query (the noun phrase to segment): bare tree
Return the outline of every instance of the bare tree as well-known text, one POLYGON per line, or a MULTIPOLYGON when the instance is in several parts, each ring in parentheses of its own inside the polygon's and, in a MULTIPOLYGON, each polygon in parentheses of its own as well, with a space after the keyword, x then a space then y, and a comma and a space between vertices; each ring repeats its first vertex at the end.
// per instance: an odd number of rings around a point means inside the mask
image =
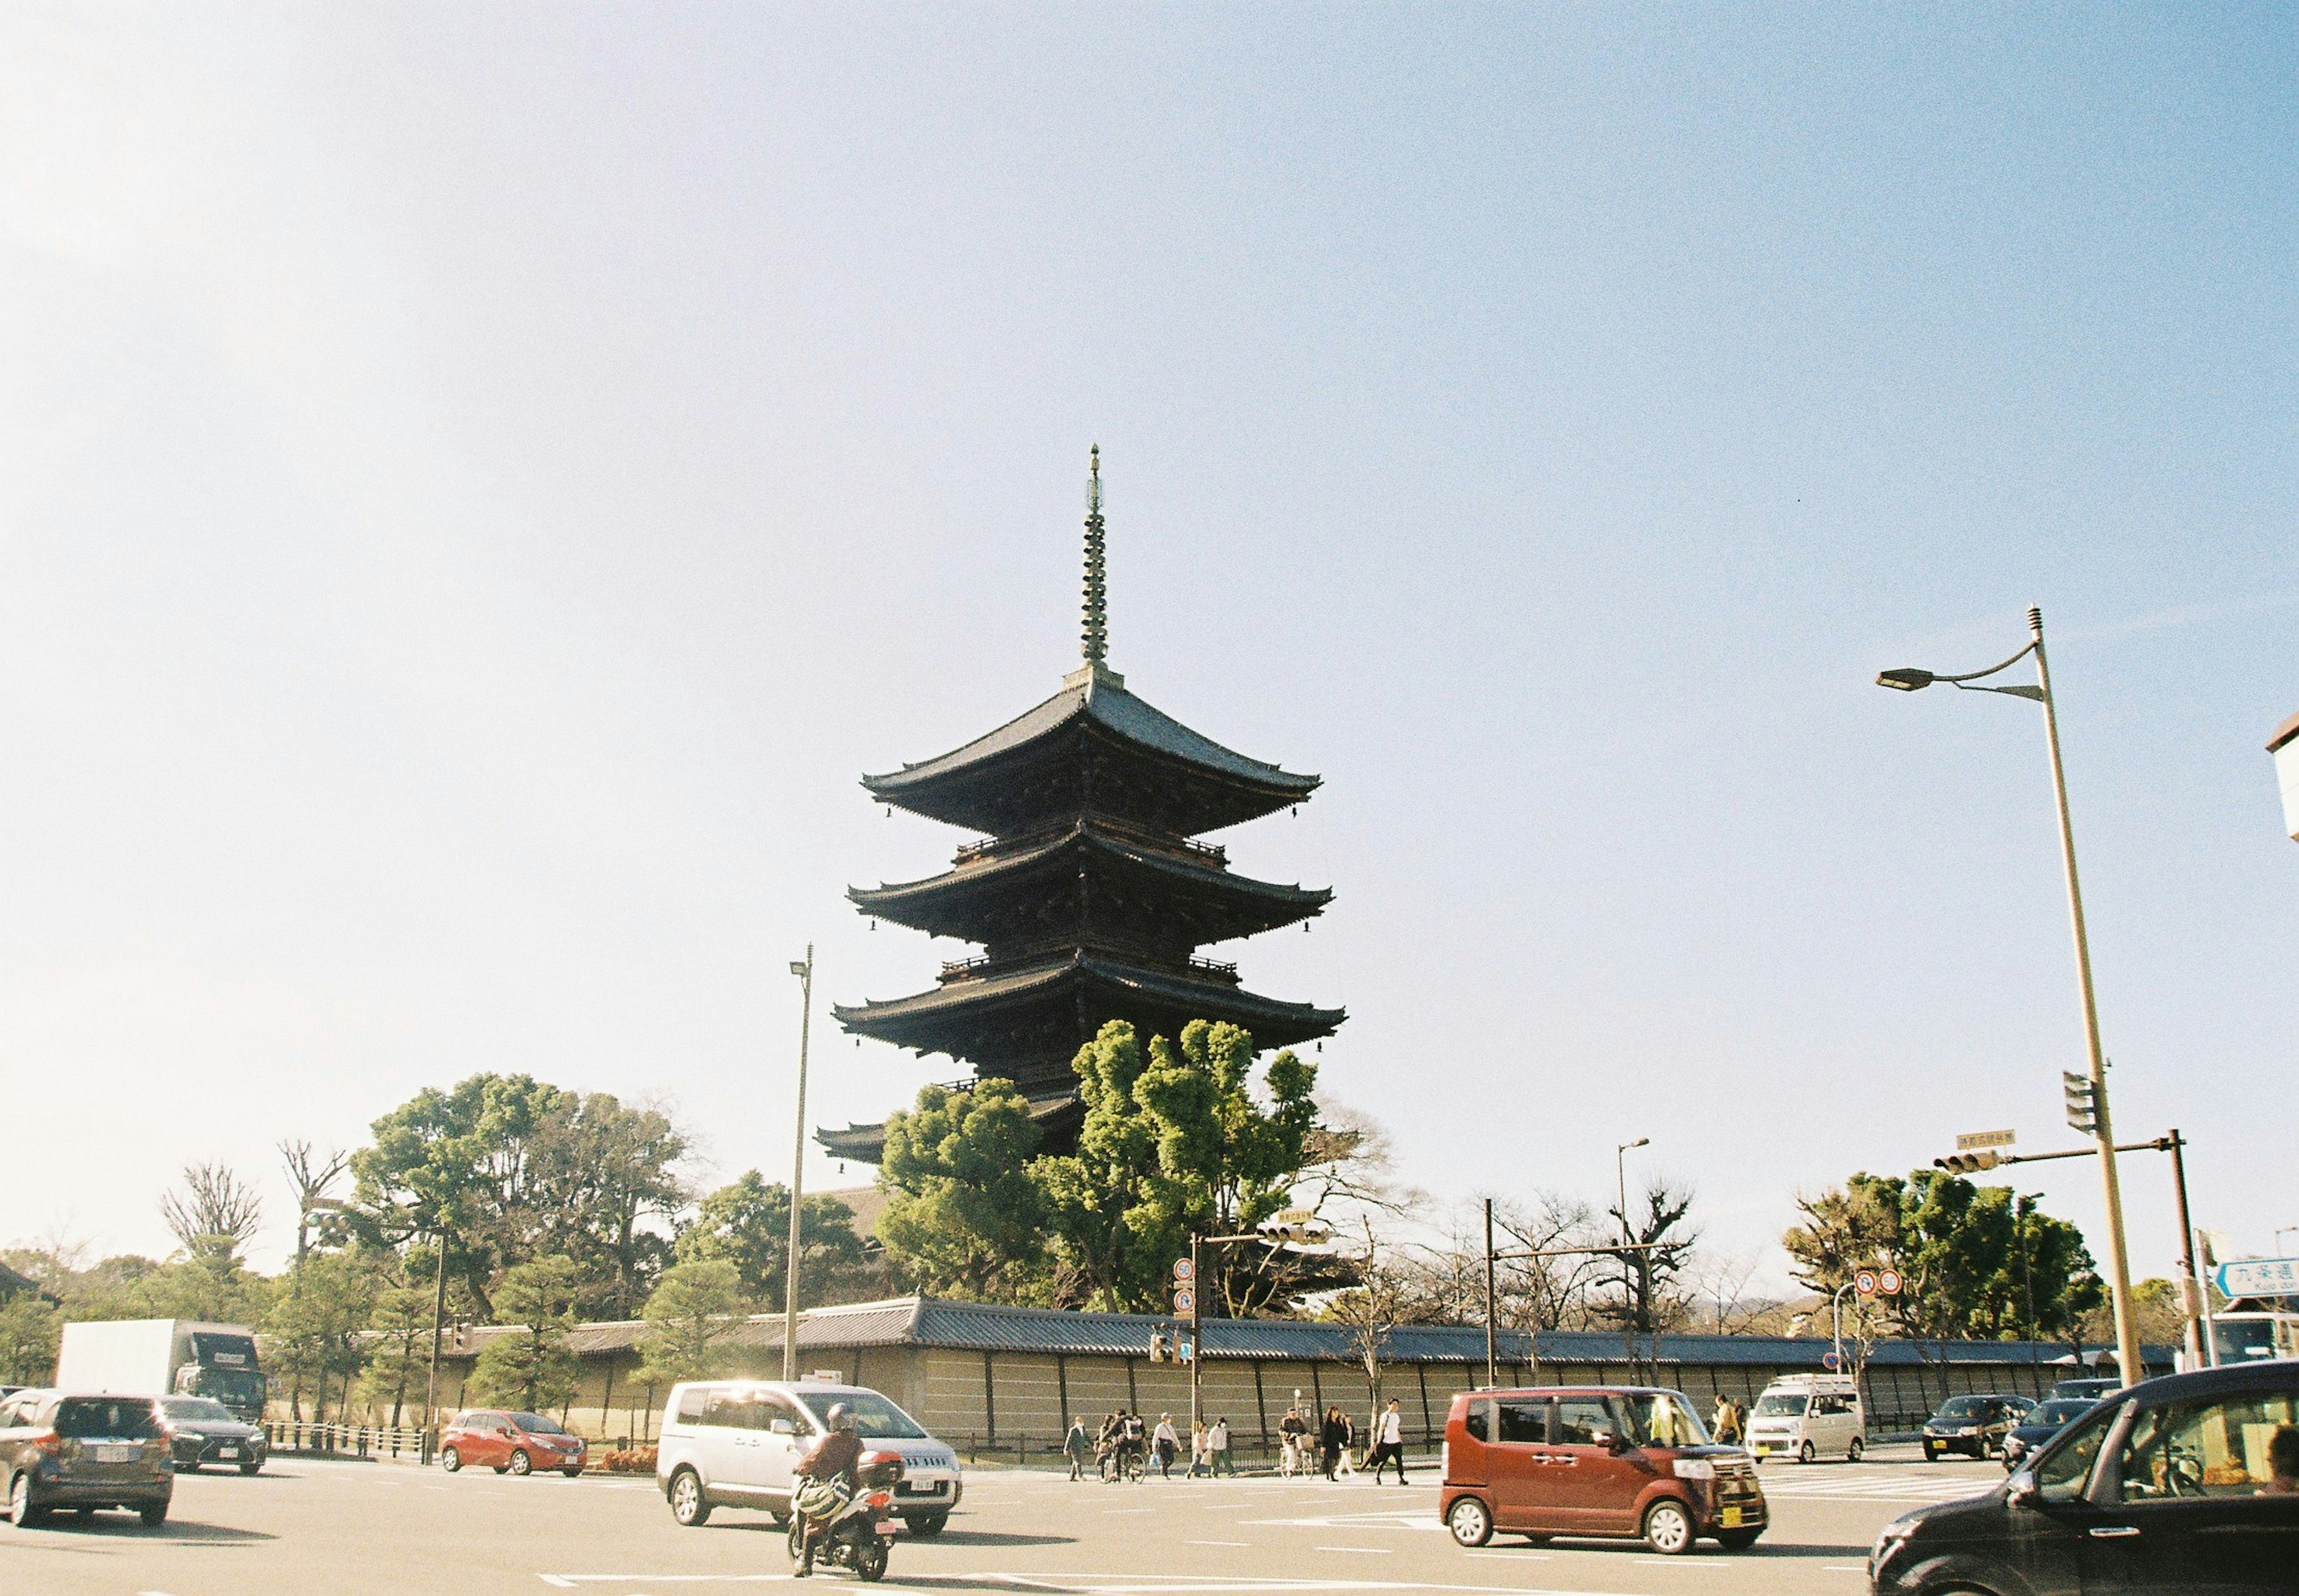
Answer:
POLYGON ((188 1165, 182 1172, 183 1191, 165 1193, 159 1205, 163 1220, 187 1252, 201 1252, 203 1244, 229 1243, 223 1250, 236 1254, 261 1228, 261 1201, 255 1190, 228 1167, 220 1164, 188 1165))
POLYGON ((277 1145, 297 1199, 297 1212, 295 1258, 299 1264, 307 1255, 310 1230, 315 1217, 320 1218, 323 1238, 342 1227, 314 1213, 314 1204, 328 1200, 329 1189, 349 1167, 349 1153, 333 1150, 323 1156, 316 1153, 308 1140, 284 1140, 277 1145))
POLYGON ((1346 1327, 1346 1340, 1364 1367, 1371 1414, 1379 1414, 1382 1356, 1407 1300, 1407 1276, 1397 1265, 1391 1250, 1374 1229, 1370 1215, 1359 1215, 1361 1234, 1352 1259, 1357 1282, 1332 1297, 1325 1316, 1346 1327))
POLYGON ((1764 1258, 1761 1251, 1752 1249, 1740 1251, 1703 1250, 1697 1251, 1683 1276, 1706 1322, 1703 1327, 1712 1333, 1729 1335, 1747 1333, 1764 1315, 1780 1306, 1774 1300, 1752 1295, 1750 1286, 1764 1258))

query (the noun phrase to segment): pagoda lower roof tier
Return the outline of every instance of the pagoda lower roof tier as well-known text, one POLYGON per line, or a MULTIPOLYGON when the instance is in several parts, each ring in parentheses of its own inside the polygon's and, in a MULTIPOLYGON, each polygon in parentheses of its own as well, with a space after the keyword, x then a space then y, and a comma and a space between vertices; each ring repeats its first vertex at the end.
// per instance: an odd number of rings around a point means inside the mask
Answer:
POLYGON ((945 1053, 975 1065, 978 1073, 1011 1079, 1029 1095, 1058 1082, 1077 1051, 1110 1018, 1126 1019, 1146 1035, 1174 1036, 1191 1020, 1227 1021, 1251 1032, 1257 1047, 1285 1047, 1331 1035, 1346 1018, 1346 1012, 1259 996, 1215 977, 1149 968, 1088 951, 1041 963, 949 982, 919 994, 833 1010, 839 1023, 848 1031, 925 1053, 945 1053))
POLYGON ((1012 721, 946 754, 888 774, 864 777, 864 785, 876 800, 995 835, 1024 832, 1062 815, 1092 811, 1114 815, 1141 826, 1186 835, 1234 825, 1305 801, 1321 780, 1236 753, 1183 725, 1125 689, 1122 676, 1093 664, 1067 677, 1062 691, 1012 721))
POLYGON ((1130 836, 1087 818, 1046 832, 1038 840, 1017 839, 965 851, 953 869, 928 879, 848 891, 849 899, 866 914, 938 935, 998 946, 1089 940, 1096 925, 1123 926, 1131 940, 1185 949, 1258 934, 1318 914, 1332 899, 1332 891, 1268 883, 1230 873, 1219 852, 1182 840, 1130 836))
MULTIPOLYGON (((1064 1154, 1074 1151, 1084 1115, 1084 1104, 1075 1091, 1058 1092, 1026 1099, 1029 1114, 1040 1130, 1039 1153, 1064 1154)), ((833 1157, 876 1165, 883 1161, 885 1125, 851 1123, 842 1128, 818 1127, 814 1139, 833 1157)), ((965 1090, 974 1083, 955 1085, 951 1090, 965 1090)))

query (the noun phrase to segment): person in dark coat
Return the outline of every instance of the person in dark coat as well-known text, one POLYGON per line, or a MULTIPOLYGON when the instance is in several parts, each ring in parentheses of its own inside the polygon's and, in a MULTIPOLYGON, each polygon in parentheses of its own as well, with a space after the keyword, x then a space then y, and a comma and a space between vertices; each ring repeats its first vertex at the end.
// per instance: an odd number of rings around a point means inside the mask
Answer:
POLYGON ((1333 1480, 1341 1453, 1349 1442, 1349 1425, 1338 1406, 1329 1406, 1320 1426, 1319 1435, 1322 1473, 1330 1481, 1333 1480))

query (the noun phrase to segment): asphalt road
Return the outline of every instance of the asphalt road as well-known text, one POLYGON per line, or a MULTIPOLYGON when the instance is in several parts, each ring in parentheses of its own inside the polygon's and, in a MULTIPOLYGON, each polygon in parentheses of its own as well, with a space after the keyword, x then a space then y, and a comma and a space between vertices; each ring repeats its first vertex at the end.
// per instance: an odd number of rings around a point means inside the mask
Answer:
MULTIPOLYGON (((1773 1525, 1754 1550, 1729 1555, 1707 1542, 1687 1557, 1659 1558, 1637 1542, 1572 1542, 1536 1549, 1506 1535, 1476 1552, 1457 1548, 1436 1520, 1433 1470, 1408 1485, 1268 1480, 1077 1484, 1034 1471, 971 1470, 965 1501, 943 1534, 931 1541, 898 1539, 882 1592, 943 1596, 1399 1596, 1524 1592, 1865 1596, 1864 1556, 1880 1525, 1913 1504, 1984 1492, 2004 1478, 1996 1464, 1922 1464, 1881 1450, 1874 1462, 1764 1466, 1773 1525)), ((781 1539, 765 1515, 723 1509, 699 1530, 675 1526, 651 1480, 444 1474, 402 1466, 279 1459, 256 1478, 206 1474, 178 1478, 171 1521, 152 1533, 123 1513, 63 1518, 30 1532, 0 1524, 0 1592, 14 1596, 236 1596, 357 1591, 414 1596, 575 1590, 603 1596, 682 1596, 790 1578, 781 1539)), ((809 1596, 872 1590, 827 1573, 814 1579, 809 1596)))

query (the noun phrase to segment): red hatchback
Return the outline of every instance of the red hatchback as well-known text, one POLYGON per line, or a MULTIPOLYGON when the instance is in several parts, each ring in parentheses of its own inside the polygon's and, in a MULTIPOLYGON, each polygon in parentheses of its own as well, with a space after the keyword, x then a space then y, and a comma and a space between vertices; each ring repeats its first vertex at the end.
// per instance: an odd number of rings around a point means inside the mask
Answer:
POLYGON ((530 1413, 504 1410, 474 1409, 455 1414, 441 1432, 440 1464, 447 1472, 455 1473, 467 1465, 490 1467, 499 1474, 527 1475, 536 1469, 555 1469, 572 1478, 581 1475, 585 1460, 585 1443, 546 1417, 530 1413))
POLYGON ((1649 1388, 1574 1387, 1474 1392, 1456 1397, 1448 1419, 1440 1515, 1458 1543, 1482 1546, 1496 1531, 1523 1534, 1538 1544, 1557 1535, 1642 1537, 1654 1550, 1671 1556, 1686 1552, 1703 1536, 1735 1550, 1753 1545, 1768 1525, 1767 1509, 1752 1459, 1738 1448, 1714 1446, 1688 1400, 1679 1392, 1649 1388))

